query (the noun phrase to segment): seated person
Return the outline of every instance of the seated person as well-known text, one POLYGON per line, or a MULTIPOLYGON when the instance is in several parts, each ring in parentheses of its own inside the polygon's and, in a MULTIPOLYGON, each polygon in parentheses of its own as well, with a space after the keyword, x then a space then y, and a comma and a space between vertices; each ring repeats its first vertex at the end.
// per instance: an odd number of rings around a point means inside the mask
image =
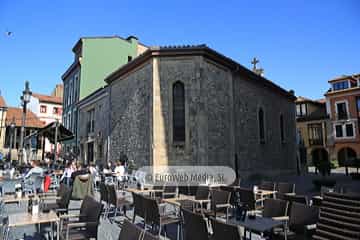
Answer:
POLYGON ((106 175, 112 174, 112 165, 110 161, 105 168, 104 166, 103 173, 106 175))

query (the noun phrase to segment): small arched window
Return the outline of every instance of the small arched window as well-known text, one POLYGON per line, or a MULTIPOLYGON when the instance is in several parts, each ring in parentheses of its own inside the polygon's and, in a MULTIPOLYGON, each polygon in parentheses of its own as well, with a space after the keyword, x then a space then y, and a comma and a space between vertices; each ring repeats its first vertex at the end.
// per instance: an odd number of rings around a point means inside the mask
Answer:
POLYGON ((281 143, 284 143, 285 142, 284 127, 284 119, 282 114, 281 113, 279 121, 280 125, 280 133, 281 143))
POLYGON ((258 112, 258 113, 259 135, 260 143, 265 143, 265 127, 264 116, 264 112, 262 108, 260 108, 258 112))
POLYGON ((184 85, 183 83, 178 81, 173 84, 173 141, 176 142, 184 142, 185 140, 185 92, 184 85))

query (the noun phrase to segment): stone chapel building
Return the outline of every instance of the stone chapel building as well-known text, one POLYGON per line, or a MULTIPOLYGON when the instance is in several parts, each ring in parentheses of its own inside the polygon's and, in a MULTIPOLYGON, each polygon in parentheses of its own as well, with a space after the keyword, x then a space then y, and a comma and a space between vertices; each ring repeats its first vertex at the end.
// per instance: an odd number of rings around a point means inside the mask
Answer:
POLYGON ((110 160, 116 161, 122 152, 139 167, 146 165, 223 165, 235 168, 235 153, 238 157, 238 172, 243 176, 251 173, 274 174, 296 171, 296 151, 295 98, 292 93, 283 89, 270 81, 217 52, 205 45, 196 46, 166 47, 153 47, 109 75, 105 80, 109 84, 110 104, 110 160))

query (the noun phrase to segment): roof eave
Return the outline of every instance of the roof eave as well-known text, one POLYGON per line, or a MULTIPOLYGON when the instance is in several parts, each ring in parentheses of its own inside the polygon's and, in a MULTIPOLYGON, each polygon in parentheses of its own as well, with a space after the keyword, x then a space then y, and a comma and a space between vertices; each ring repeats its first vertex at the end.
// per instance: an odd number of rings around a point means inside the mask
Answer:
POLYGON ((215 61, 229 68, 230 70, 245 74, 246 75, 255 80, 254 83, 263 83, 267 87, 275 91, 288 98, 292 101, 296 101, 296 97, 292 94, 269 80, 257 74, 238 63, 231 59, 204 45, 195 47, 177 48, 167 48, 153 47, 148 49, 141 55, 136 58, 132 61, 124 65, 116 70, 105 78, 105 82, 109 84, 119 78, 119 77, 155 56, 173 56, 196 55, 202 55, 215 61))

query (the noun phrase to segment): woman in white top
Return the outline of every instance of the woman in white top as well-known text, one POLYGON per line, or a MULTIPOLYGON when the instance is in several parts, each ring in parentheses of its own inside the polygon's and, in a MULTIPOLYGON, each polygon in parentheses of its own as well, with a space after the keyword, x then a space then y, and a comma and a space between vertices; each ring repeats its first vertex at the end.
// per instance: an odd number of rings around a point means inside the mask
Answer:
POLYGON ((124 179, 125 173, 125 168, 121 162, 119 161, 118 160, 117 165, 114 170, 115 173, 119 181, 122 181, 124 179))
POLYGON ((61 182, 62 182, 64 178, 65 180, 65 184, 70 185, 71 176, 74 171, 72 164, 72 162, 68 162, 70 163, 67 163, 67 165, 61 178, 60 181, 61 182))

